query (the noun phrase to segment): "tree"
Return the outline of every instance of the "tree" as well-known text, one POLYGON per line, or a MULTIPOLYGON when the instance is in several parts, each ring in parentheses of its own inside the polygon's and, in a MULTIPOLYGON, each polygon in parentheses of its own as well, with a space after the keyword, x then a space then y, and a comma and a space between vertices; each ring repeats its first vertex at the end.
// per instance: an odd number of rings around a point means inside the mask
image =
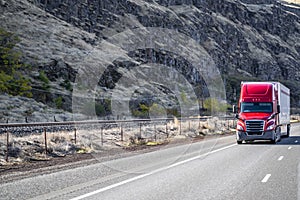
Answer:
POLYGON ((32 97, 30 81, 23 76, 21 72, 21 69, 25 68, 25 64, 20 62, 21 53, 13 49, 20 40, 15 34, 8 32, 1 28, 0 29, 0 93, 7 93, 13 95, 19 95, 23 96, 32 97))

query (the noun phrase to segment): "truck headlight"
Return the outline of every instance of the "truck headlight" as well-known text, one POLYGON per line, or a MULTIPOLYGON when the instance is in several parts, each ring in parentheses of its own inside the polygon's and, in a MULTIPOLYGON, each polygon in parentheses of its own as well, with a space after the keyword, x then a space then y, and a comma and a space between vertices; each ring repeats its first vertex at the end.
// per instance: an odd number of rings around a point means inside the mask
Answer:
POLYGON ((244 131, 244 128, 240 125, 238 123, 237 128, 237 130, 240 131, 244 131))
POLYGON ((267 127, 268 132, 269 130, 273 130, 275 128, 275 124, 271 124, 271 125, 267 127))
POLYGON ((275 124, 274 123, 270 125, 267 127, 267 130, 273 130, 275 128, 275 124))

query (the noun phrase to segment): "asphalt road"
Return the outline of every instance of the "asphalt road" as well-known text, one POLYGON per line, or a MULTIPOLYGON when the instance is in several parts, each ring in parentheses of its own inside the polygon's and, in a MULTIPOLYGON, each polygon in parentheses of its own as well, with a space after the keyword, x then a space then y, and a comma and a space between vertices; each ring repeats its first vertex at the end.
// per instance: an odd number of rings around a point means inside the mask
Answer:
POLYGON ((237 145, 233 136, 215 138, 196 143, 174 147, 163 147, 158 151, 131 156, 73 169, 17 180, 7 183, 0 184, 0 199, 70 199, 74 200, 85 199, 106 199, 110 200, 125 199, 131 200, 136 199, 140 200, 147 199, 176 199, 180 200, 205 199, 281 199, 300 199, 300 163, 300 124, 292 124, 291 136, 274 145, 266 142, 256 142, 249 144, 237 145))

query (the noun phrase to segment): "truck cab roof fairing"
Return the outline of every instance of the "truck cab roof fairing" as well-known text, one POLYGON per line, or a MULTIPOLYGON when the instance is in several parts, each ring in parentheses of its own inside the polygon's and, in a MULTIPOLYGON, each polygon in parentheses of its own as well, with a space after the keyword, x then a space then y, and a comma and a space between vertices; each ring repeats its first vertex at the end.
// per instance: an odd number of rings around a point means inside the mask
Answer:
POLYGON ((273 91, 273 85, 270 83, 261 83, 257 82, 253 83, 244 82, 241 86, 242 86, 242 92, 240 98, 240 102, 272 102, 273 98, 273 94, 272 89, 273 91))

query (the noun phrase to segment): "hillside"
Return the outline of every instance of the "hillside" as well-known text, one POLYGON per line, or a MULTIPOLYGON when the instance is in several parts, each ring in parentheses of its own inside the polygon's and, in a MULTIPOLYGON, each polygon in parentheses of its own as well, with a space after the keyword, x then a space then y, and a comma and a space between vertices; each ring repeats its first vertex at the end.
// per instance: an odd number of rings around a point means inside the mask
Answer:
POLYGON ((291 105, 296 108, 300 103, 300 91, 298 87, 300 80, 300 7, 296 4, 270 0, 213 0, 203 1, 181 0, 89 0, 91 1, 79 0, 74 1, 60 0, 47 1, 43 0, 0 0, 0 17, 1 27, 7 31, 16 34, 20 40, 15 49, 22 53, 21 62, 31 66, 21 71, 30 79, 32 99, 15 97, 2 94, 0 121, 22 121, 25 116, 34 121, 52 121, 54 116, 60 116, 58 120, 71 120, 74 113, 77 119, 111 116, 115 118, 176 115, 195 115, 204 106, 208 97, 219 101, 214 109, 207 107, 212 114, 219 111, 225 102, 232 104, 237 102, 239 86, 241 80, 280 81, 291 89, 292 98, 291 105), (42 110, 40 104, 44 105, 42 110))

